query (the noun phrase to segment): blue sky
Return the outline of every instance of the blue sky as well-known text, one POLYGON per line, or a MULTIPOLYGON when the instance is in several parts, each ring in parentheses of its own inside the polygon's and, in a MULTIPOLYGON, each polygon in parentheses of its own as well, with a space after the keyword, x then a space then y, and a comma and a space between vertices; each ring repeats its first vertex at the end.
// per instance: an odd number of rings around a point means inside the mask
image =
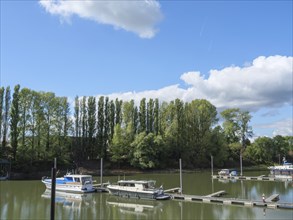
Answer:
POLYGON ((38 91, 51 91, 60 96, 66 96, 73 100, 75 96, 98 96, 102 95, 125 100, 147 98, 158 98, 162 101, 169 101, 179 98, 185 101, 200 98, 206 98, 221 111, 226 108, 237 107, 250 111, 253 117, 251 122, 256 136, 292 135, 293 70, 292 47, 292 1, 120 1, 9 1, 1 0, 1 86, 13 86, 17 84, 38 91))

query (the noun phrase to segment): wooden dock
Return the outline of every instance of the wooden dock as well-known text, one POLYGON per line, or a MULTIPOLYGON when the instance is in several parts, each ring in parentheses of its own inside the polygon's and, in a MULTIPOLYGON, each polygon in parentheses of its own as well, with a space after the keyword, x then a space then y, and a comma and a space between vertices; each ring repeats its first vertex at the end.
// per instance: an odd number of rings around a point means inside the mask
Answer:
POLYGON ((233 180, 246 180, 263 181, 292 181, 292 179, 281 179, 273 177, 265 176, 266 175, 256 176, 227 176, 217 175, 213 175, 212 178, 215 179, 233 180))
POLYGON ((212 203, 226 205, 234 205, 250 207, 259 207, 277 209, 293 209, 293 203, 287 203, 283 202, 281 203, 273 202, 279 199, 279 195, 275 194, 267 198, 264 202, 260 200, 252 200, 233 198, 227 198, 219 197, 224 194, 225 194, 225 191, 220 191, 208 195, 202 196, 196 195, 174 194, 170 194, 174 200, 178 200, 185 201, 195 202, 212 203))
POLYGON ((164 190, 165 193, 171 193, 180 192, 181 188, 179 187, 175 187, 177 188, 173 188, 164 190))

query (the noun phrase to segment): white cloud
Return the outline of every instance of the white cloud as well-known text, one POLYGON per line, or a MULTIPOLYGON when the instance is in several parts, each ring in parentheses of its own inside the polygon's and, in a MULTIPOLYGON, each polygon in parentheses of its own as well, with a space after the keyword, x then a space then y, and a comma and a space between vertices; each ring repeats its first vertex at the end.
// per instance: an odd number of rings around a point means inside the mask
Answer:
POLYGON ((227 67, 221 70, 211 70, 209 77, 205 79, 199 72, 189 72, 182 74, 180 78, 187 85, 187 89, 181 88, 179 84, 169 86, 156 90, 137 92, 116 93, 108 95, 103 95, 113 99, 117 98, 124 100, 129 100, 133 99, 137 102, 144 98, 159 98, 160 101, 171 101, 177 98, 188 102, 197 99, 207 99, 219 109, 222 109, 235 107, 249 110, 250 111, 256 111, 262 108, 266 107, 270 109, 286 105, 292 105, 293 99, 293 57, 279 56, 275 56, 265 57, 261 56, 252 61, 251 65, 242 67, 234 66, 227 67))
POLYGON ((273 136, 279 135, 286 136, 293 136, 293 122, 292 118, 289 118, 281 121, 279 121, 272 125, 275 129, 273 133, 273 136))
POLYGON ((292 92, 293 90, 292 85, 293 61, 292 57, 276 56, 264 57, 262 56, 255 59, 250 66, 241 67, 235 66, 227 67, 221 70, 211 70, 208 78, 206 79, 198 72, 191 72, 185 73, 180 77, 186 84, 190 86, 186 91, 185 98, 186 96, 187 101, 193 98, 204 98, 210 100, 213 104, 219 108, 236 107, 244 108, 252 110, 256 110, 262 107, 266 107, 281 106, 286 103, 292 104, 292 92))
POLYGON ((82 1, 60 0, 41 0, 39 2, 41 6, 45 8, 46 11, 54 15, 59 15, 61 19, 69 21, 72 15, 76 15, 82 18, 92 20, 99 23, 111 25, 115 27, 115 29, 123 29, 138 34, 142 38, 152 38, 156 34, 157 30, 155 26, 163 17, 158 1, 154 0, 126 1, 102 1, 86 0, 82 1))
POLYGON ((291 118, 287 118, 275 122, 258 125, 257 126, 257 127, 265 129, 273 129, 272 135, 274 136, 278 135, 287 136, 293 136, 293 119, 291 118))

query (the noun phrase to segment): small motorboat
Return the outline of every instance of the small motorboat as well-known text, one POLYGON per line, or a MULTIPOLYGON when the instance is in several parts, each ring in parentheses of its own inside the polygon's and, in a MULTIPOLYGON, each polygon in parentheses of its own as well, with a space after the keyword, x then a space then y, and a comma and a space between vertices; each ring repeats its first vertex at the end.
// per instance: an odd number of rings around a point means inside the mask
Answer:
MULTIPOLYGON (((84 193, 93 192, 96 190, 93 186, 92 176, 90 175, 70 174, 70 173, 63 176, 65 177, 62 177, 56 178, 56 191, 61 191, 79 193, 84 193)), ((44 177, 43 176, 42 181, 45 185, 47 189, 51 189, 52 183, 52 179, 48 177, 44 177)))
POLYGON ((107 188, 111 194, 123 197, 145 199, 166 200, 171 198, 170 195, 164 193, 164 191, 162 187, 158 188, 155 188, 155 181, 153 180, 121 180, 116 184, 111 184, 107 186, 107 188))

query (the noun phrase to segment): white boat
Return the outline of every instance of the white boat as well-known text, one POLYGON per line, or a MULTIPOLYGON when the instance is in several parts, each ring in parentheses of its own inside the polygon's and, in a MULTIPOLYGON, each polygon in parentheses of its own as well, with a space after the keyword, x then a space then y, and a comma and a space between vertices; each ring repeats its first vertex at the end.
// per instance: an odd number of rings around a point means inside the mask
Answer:
MULTIPOLYGON (((96 190, 93 186, 92 176, 90 175, 89 175, 68 174, 67 174, 63 177, 56 178, 56 191, 61 191, 78 193, 82 193, 93 192, 96 190)), ((46 177, 42 177, 42 181, 46 186, 47 189, 51 189, 52 182, 51 178, 46 177)))
POLYGON ((290 163, 285 160, 284 161, 282 165, 271 166, 267 168, 271 170, 270 171, 271 176, 272 176, 278 179, 285 180, 292 180, 293 178, 293 167, 292 163, 290 163))
POLYGON ((108 189, 111 194, 123 197, 145 199, 165 200, 170 199, 170 195, 164 194, 164 191, 162 187, 158 188, 155 188, 155 181, 153 180, 121 180, 116 184, 111 184, 107 186, 108 189))
POLYGON ((223 169, 219 171, 218 174, 220 176, 231 176, 229 177, 233 176, 237 176, 237 172, 234 170, 231 171, 231 173, 229 169, 223 169))

